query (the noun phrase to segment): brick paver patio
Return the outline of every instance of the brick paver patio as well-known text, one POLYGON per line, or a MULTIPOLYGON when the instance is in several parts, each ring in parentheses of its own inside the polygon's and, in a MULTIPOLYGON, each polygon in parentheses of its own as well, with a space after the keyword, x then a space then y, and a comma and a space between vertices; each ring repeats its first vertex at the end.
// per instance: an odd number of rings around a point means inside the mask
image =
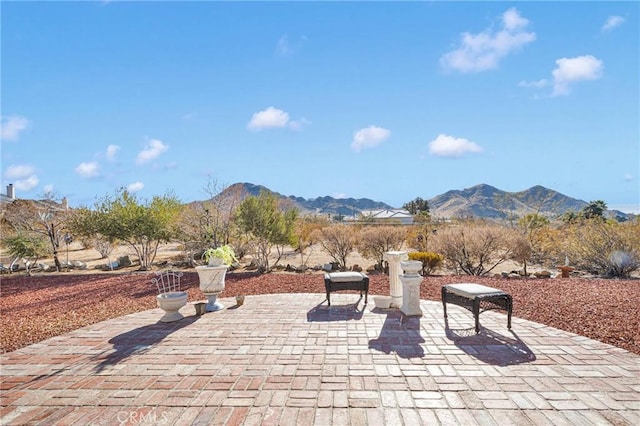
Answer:
POLYGON ((512 331, 506 328, 506 316, 499 311, 481 314, 482 333, 475 335, 472 313, 450 304, 448 323, 444 321, 441 303, 421 300, 422 317, 405 317, 396 310, 375 309, 373 303, 363 308, 356 293, 332 294, 332 307, 327 307, 324 294, 287 294, 247 296, 244 306, 235 307, 233 299, 221 299, 227 309, 197 317, 191 302, 181 311, 188 317, 172 324, 157 323, 163 312, 156 309, 109 320, 1 356, 1 425, 45 424, 76 425, 104 424, 205 425, 213 424, 272 425, 436 425, 440 424, 483 425, 640 425, 640 355, 546 326, 514 317, 512 331))

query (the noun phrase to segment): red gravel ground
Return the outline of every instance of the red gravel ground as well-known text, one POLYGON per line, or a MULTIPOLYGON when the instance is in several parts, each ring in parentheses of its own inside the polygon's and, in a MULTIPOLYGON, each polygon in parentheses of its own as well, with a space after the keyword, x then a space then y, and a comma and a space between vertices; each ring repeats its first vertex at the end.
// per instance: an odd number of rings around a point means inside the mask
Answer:
MULTIPOLYGON (((2 277, 0 304, 0 351, 8 352, 87 325, 131 313, 156 307, 156 289, 151 283, 152 273, 90 274, 76 275, 65 273, 56 273, 42 276, 6 275, 2 277)), ((473 282, 501 289, 511 294, 514 301, 514 316, 572 332, 640 354, 640 280, 613 280, 574 278, 562 279, 514 279, 459 276, 429 276, 421 284, 421 299, 440 301, 440 287, 450 283, 473 282)), ((322 274, 300 274, 274 273, 262 275, 229 272, 226 279, 226 288, 220 297, 231 297, 239 294, 296 293, 324 293, 322 274)), ((198 287, 198 277, 196 272, 185 272, 182 282, 190 301, 205 299, 198 287)), ((387 275, 370 275, 370 294, 389 294, 389 281, 387 275)))

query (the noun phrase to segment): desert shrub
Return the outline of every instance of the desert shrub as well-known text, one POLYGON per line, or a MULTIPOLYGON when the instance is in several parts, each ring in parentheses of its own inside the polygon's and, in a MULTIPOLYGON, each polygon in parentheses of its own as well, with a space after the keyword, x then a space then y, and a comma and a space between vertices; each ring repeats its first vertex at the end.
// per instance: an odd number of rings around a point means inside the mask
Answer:
POLYGON ((537 263, 552 266, 562 264, 564 264, 566 253, 565 247, 566 233, 567 226, 565 225, 559 228, 547 227, 539 231, 539 243, 536 252, 532 254, 532 260, 537 263))
POLYGON ((320 230, 328 225, 328 221, 324 218, 310 217, 302 217, 297 219, 294 228, 292 246, 300 255, 301 261, 301 265, 306 266, 318 238, 320 230))
POLYGON ((513 249, 514 231, 505 227, 480 221, 465 221, 439 230, 434 239, 434 244, 436 251, 442 254, 449 265, 458 272, 479 276, 487 273, 513 256, 513 249))
POLYGON ((368 226, 361 229, 359 233, 357 247, 362 256, 366 258, 375 260, 378 267, 382 270, 384 261, 383 257, 385 252, 400 250, 402 247, 406 238, 406 230, 401 226, 368 226))
POLYGON ((435 270, 441 267, 444 261, 444 257, 440 254, 431 252, 409 252, 408 254, 409 260, 414 260, 422 262, 422 270, 421 272, 423 276, 429 275, 435 270))
POLYGON ((597 219, 584 220, 579 224, 567 229, 566 250, 566 256, 571 260, 571 264, 585 271, 607 277, 614 277, 627 278, 633 272, 640 268, 640 226, 637 225, 637 221, 630 223, 621 223, 605 221, 597 219))
POLYGON ((103 259, 109 256, 113 250, 114 246, 106 238, 96 237, 94 241, 94 245, 96 250, 100 253, 100 258, 103 259))
POLYGON ((413 248, 417 251, 422 252, 427 252, 431 251, 432 240, 436 233, 436 226, 430 221, 425 221, 413 226, 411 226, 407 232, 406 242, 408 246, 413 248))
POLYGON ((318 233, 318 238, 319 242, 322 247, 336 263, 340 269, 346 269, 346 261, 349 254, 353 252, 357 244, 357 235, 354 228, 348 225, 332 225, 321 229, 318 233))
POLYGON ((524 275, 528 275, 527 270, 527 265, 532 256, 533 251, 533 247, 530 240, 526 236, 522 235, 514 235, 511 241, 512 246, 511 251, 511 259, 523 265, 523 271, 524 275))

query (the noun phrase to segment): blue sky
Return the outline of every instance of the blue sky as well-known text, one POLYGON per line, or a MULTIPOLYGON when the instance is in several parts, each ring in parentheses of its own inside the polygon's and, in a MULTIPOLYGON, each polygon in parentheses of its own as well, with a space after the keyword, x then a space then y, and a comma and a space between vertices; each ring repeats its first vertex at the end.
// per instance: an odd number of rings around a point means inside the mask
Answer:
POLYGON ((88 205, 124 186, 146 199, 172 191, 184 202, 206 199, 209 178, 222 187, 238 182, 260 184, 285 195, 369 198, 397 207, 417 197, 428 199, 452 189, 463 189, 483 182, 507 191, 521 191, 538 184, 585 201, 600 200, 627 211, 640 211, 640 39, 639 2, 110 2, 1 2, 2 35, 2 162, 2 189, 13 182, 18 198, 39 198, 46 192, 68 199, 72 206, 88 205))

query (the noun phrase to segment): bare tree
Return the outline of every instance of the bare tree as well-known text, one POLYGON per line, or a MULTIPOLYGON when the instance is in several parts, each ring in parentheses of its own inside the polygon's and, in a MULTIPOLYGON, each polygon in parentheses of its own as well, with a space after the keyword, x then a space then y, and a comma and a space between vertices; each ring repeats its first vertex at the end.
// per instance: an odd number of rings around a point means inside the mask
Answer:
POLYGON ((346 261, 349 254, 354 251, 357 243, 357 236, 354 229, 348 225, 330 225, 330 226, 323 228, 320 232, 319 242, 324 249, 338 265, 339 269, 346 269, 346 261))
POLYGON ((11 204, 7 205, 3 213, 3 221, 5 229, 8 228, 15 232, 24 231, 39 234, 45 236, 51 247, 55 266, 58 272, 63 269, 58 257, 58 252, 63 235, 67 231, 66 227, 66 223, 69 213, 64 202, 59 203, 54 200, 54 195, 48 192, 43 200, 14 200, 11 204))

